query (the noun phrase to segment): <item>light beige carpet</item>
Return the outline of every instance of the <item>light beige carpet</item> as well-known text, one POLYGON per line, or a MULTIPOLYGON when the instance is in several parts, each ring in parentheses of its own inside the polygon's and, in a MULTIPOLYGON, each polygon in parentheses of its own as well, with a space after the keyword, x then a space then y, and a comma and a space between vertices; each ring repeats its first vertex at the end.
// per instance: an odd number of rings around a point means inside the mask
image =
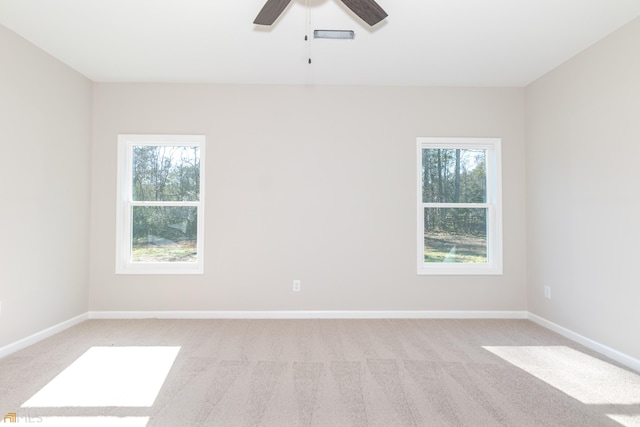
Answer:
POLYGON ((57 422, 61 425, 238 426, 630 426, 640 423, 640 376, 527 320, 92 320, 81 324, 29 348, 0 360, 0 416, 13 412, 24 422, 57 422), (149 386, 145 391, 134 380, 149 386), (82 373, 88 365, 94 373, 82 373))

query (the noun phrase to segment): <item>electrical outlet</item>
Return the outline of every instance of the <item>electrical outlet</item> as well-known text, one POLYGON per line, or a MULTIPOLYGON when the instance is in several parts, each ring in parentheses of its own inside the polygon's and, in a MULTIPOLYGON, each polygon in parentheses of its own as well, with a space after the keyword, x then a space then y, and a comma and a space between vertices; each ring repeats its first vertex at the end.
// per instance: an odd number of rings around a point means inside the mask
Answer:
POLYGON ((301 289, 301 280, 293 280, 293 286, 292 290, 295 292, 299 292, 301 289))
POLYGON ((551 299, 551 290, 550 286, 544 286, 544 297, 547 299, 551 299))

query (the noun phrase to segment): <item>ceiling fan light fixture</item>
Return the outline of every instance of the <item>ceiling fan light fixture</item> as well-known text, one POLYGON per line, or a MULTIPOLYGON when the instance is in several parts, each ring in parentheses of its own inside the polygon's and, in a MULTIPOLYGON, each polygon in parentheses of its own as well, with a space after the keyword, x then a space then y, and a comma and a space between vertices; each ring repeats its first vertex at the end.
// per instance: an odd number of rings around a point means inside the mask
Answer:
POLYGON ((355 39, 355 32, 352 30, 314 30, 314 38, 319 39, 355 39))

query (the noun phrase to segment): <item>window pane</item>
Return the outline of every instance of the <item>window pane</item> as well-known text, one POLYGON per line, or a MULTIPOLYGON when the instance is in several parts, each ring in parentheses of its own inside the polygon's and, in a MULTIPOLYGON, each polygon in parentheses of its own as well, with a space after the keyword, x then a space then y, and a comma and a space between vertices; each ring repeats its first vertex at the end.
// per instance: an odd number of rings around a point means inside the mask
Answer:
POLYGON ((134 206, 132 212, 132 262, 197 262, 197 207, 148 207, 134 206))
POLYGON ((424 262, 449 263, 487 263, 487 208, 424 208, 424 262))
POLYGON ((486 203, 486 149, 436 149, 424 148, 422 152, 422 197, 423 203, 486 203))
POLYGON ((199 197, 200 158, 198 146, 151 146, 141 145, 133 147, 133 163, 132 192, 134 201, 197 201, 199 197))

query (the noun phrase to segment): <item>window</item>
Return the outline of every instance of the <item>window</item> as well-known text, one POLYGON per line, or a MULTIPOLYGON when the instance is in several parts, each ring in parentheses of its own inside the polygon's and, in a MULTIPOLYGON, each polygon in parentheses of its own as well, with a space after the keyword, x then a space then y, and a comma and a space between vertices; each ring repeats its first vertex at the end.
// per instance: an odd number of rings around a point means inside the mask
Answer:
POLYGON ((497 138, 417 138, 418 160, 418 243, 417 248, 418 274, 502 274, 501 175, 501 140, 497 138))
POLYGON ((201 135, 118 135, 117 235, 116 274, 203 274, 204 188, 204 158, 205 138, 201 135))

